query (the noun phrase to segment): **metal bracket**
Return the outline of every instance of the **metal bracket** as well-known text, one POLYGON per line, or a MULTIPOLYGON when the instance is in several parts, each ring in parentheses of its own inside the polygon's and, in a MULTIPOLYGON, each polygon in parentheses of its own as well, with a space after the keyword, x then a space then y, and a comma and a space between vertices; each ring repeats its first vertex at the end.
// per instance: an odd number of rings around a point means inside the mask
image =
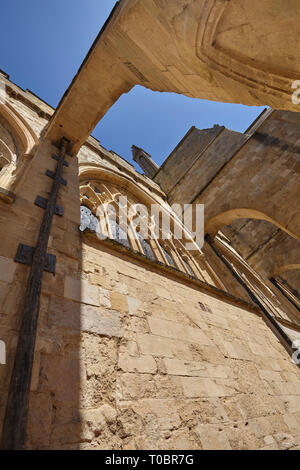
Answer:
MULTIPOLYGON (((47 169, 45 173, 46 175, 47 176, 53 179, 55 179, 55 174, 56 176, 55 172, 50 171, 52 170, 47 169)), ((59 182, 65 186, 67 186, 67 180, 63 178, 61 178, 59 182)))
MULTIPOLYGON (((27 245, 20 244, 18 247, 17 253, 15 258, 15 262, 16 262, 27 265, 31 265, 32 263, 35 248, 27 245)), ((46 258, 45 263, 44 270, 50 273, 55 274, 56 264, 56 255, 50 254, 46 254, 46 258)))
MULTIPOLYGON (((41 208, 46 209, 47 207, 48 199, 45 198, 41 196, 37 196, 36 200, 35 201, 35 205, 41 208)), ((63 206, 57 205, 55 209, 55 214, 59 216, 63 216, 64 212, 63 206)))
MULTIPOLYGON (((59 157, 57 155, 53 154, 52 153, 52 158, 57 161, 59 160, 59 157)), ((69 167, 69 163, 65 160, 64 159, 63 165, 67 167, 69 167)))

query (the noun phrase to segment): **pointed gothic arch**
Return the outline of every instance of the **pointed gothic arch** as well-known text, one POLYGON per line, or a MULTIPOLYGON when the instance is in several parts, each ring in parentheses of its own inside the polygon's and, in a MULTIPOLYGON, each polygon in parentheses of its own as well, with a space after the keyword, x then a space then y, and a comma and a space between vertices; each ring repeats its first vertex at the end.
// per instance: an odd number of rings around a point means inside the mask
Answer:
POLYGON ((271 223, 279 228, 295 239, 300 241, 299 236, 295 233, 292 232, 285 227, 276 220, 265 213, 261 211, 249 208, 236 208, 226 211, 222 212, 208 220, 205 224, 205 233, 212 235, 216 235, 218 231, 225 225, 229 225, 237 219, 253 219, 264 220, 271 223))
POLYGON ((0 198, 6 202, 13 202, 15 193, 24 177, 29 165, 27 164, 32 158, 38 145, 39 140, 33 130, 14 108, 7 103, 0 103, 0 127, 1 131, 0 136, 0 198))
MULTIPOLYGON (((103 233, 101 221, 95 231, 94 223, 98 206, 102 203, 110 203, 118 205, 117 196, 126 194, 129 204, 144 204, 151 214, 151 204, 158 204, 161 210, 167 212, 171 217, 170 227, 171 231, 171 239, 164 239, 162 229, 159 225, 159 238, 142 239, 135 227, 131 225, 132 221, 128 219, 128 243, 127 247, 142 254, 149 259, 156 261, 206 282, 208 280, 207 274, 212 270, 205 260, 204 255, 196 244, 194 249, 188 251, 185 247, 185 241, 191 242, 190 234, 167 203, 154 193, 137 184, 134 178, 128 175, 120 174, 114 170, 93 165, 84 165, 80 166, 80 184, 82 219, 81 231, 84 232, 87 228, 93 231, 110 236, 116 227, 118 232, 119 219, 114 220, 112 227, 108 213, 103 216, 105 228, 103 233), (182 225, 183 240, 176 239, 173 231, 176 224, 182 225)), ((209 279, 210 284, 220 286, 212 274, 209 279)), ((113 237, 115 241, 122 242, 117 238, 113 237)), ((150 234, 150 229, 151 221, 148 229, 150 234)))

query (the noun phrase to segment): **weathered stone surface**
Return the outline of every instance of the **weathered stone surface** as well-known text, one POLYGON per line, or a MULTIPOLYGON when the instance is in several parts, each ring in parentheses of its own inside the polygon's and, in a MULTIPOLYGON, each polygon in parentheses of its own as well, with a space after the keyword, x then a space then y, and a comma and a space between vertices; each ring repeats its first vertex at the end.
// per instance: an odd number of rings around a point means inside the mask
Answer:
MULTIPOLYGON (((257 313, 242 303, 195 281, 183 278, 114 245, 106 244, 79 230, 79 197, 78 172, 84 187, 105 183, 107 189, 113 186, 127 191, 139 200, 167 205, 163 191, 156 183, 137 173, 131 165, 90 138, 76 158, 66 157, 70 166, 63 171, 69 186, 61 188, 59 202, 65 209, 64 218, 54 217, 48 251, 58 256, 56 277, 44 272, 31 389, 27 448, 68 449, 209 449, 213 448, 228 449, 287 449, 300 447, 299 370, 292 363, 288 354, 257 313)), ((238 151, 237 143, 247 138, 221 129, 193 132, 204 139, 197 151, 197 144, 186 141, 186 153, 181 161, 179 146, 176 151, 177 168, 169 159, 170 180, 165 181, 174 196, 182 193, 186 170, 186 194, 195 196, 202 187, 209 214, 227 210, 225 195, 234 195, 233 202, 250 206, 264 194, 272 211, 276 209, 290 231, 298 225, 297 198, 292 199, 298 167, 297 146, 299 119, 293 113, 275 112, 264 125, 264 132, 293 143, 292 152, 277 146, 284 142, 252 138, 238 151), (267 177, 261 166, 263 159, 268 167, 267 177), (273 172, 280 175, 280 180, 272 181, 273 172)), ((44 179, 45 168, 55 171, 55 163, 51 156, 57 149, 42 137, 29 166, 24 162, 23 180, 14 204, 9 208, 0 203, 0 337, 7 343, 8 363, 0 369, 0 428, 4 417, 9 380, 18 338, 20 315, 29 268, 12 261, 21 238, 22 242, 34 247, 43 212, 33 204, 37 193, 49 198, 50 182, 44 179)), ((9 82, 19 97, 8 96, 8 104, 22 116, 30 135, 34 131, 39 135, 48 120, 39 116, 37 110, 50 114, 54 111, 38 99, 9 82)), ((211 268, 199 252, 199 277, 222 288, 224 272, 217 263, 211 268)), ((241 295, 234 282, 225 285, 229 292, 241 295)), ((269 235, 277 239, 271 230, 259 238, 265 244, 269 235)), ((123 63, 115 79, 122 81, 123 63)), ((240 231, 245 238, 252 224, 240 231)), ((171 15, 181 14, 173 3, 171 15)), ((149 5, 139 2, 140 8, 147 12, 149 5)), ((186 10, 186 19, 194 17, 186 10)), ((283 244, 288 251, 292 244, 283 244)), ((128 53, 122 49, 119 57, 128 53)), ((221 30, 224 41, 227 33, 221 30)), ((272 246, 270 257, 276 252, 272 246)))
POLYGON ((128 306, 129 312, 130 314, 135 315, 141 306, 142 304, 141 300, 128 296, 127 299, 128 306))
POLYGON ((82 311, 81 318, 81 324, 82 330, 87 332, 94 333, 107 336, 111 336, 122 337, 122 329, 120 319, 118 312, 112 311, 100 311, 99 309, 91 307, 84 307, 82 311))
POLYGON ((204 332, 199 329, 181 325, 181 324, 153 318, 149 318, 148 321, 152 334, 163 336, 179 340, 184 341, 206 345, 210 345, 211 342, 204 332))
POLYGON ((64 135, 73 142, 74 149, 78 151, 93 129, 91 123, 95 124, 123 93, 127 92, 137 83, 155 90, 183 93, 193 97, 243 103, 249 105, 268 105, 275 108, 299 111, 291 98, 291 76, 296 80, 299 73, 299 53, 294 39, 299 32, 298 20, 300 12, 296 5, 287 7, 273 0, 236 3, 213 3, 212 8, 204 8, 202 3, 183 4, 181 0, 174 1, 170 4, 163 1, 125 1, 115 10, 106 31, 105 38, 100 35, 89 57, 90 68, 82 68, 70 87, 68 95, 61 104, 48 130, 47 137, 56 141, 64 135), (100 91, 97 85, 101 79, 102 86, 100 91), (76 119, 73 111, 75 106, 77 110, 76 119), (147 30, 152 32, 150 40, 147 30), (166 45, 162 51, 161 44, 166 45), (293 14, 288 13, 291 8, 293 14))
POLYGON ((91 284, 84 280, 78 280, 67 276, 65 279, 64 293, 64 297, 68 299, 73 300, 84 303, 98 306, 100 305, 99 292, 99 288, 96 286, 91 284))
POLYGON ((119 361, 118 366, 125 372, 153 373, 154 374, 157 370, 157 366, 155 361, 152 356, 133 357, 121 354, 119 357, 119 361))
POLYGON ((77 331, 84 331, 92 333, 96 333, 102 335, 122 337, 122 328, 119 313, 112 310, 107 310, 103 307, 95 307, 70 301, 62 298, 53 298, 50 305, 49 322, 53 325, 77 331))
POLYGON ((191 377, 180 378, 186 397, 190 398, 211 397, 222 397, 235 395, 237 392, 233 384, 219 384, 214 381, 210 379, 197 378, 191 377))
POLYGON ((11 259, 0 256, 0 281, 3 281, 9 283, 13 281, 14 274, 16 269, 16 263, 11 259))
POLYGON ((111 307, 110 296, 109 291, 105 290, 107 289, 100 288, 100 305, 105 307, 110 308, 111 307))
POLYGON ((28 448, 37 450, 46 449, 51 445, 51 434, 52 430, 51 428, 53 416, 52 398, 49 392, 33 393, 30 405, 30 409, 28 427, 28 448))
POLYGON ((205 450, 232 450, 226 432, 220 426, 212 425, 201 425, 201 424, 196 427, 195 431, 199 437, 201 442, 202 448, 205 450))
POLYGON ((127 298, 125 295, 118 292, 112 292, 110 296, 111 301, 111 305, 112 309, 116 310, 123 313, 126 312, 128 312, 128 307, 127 298))

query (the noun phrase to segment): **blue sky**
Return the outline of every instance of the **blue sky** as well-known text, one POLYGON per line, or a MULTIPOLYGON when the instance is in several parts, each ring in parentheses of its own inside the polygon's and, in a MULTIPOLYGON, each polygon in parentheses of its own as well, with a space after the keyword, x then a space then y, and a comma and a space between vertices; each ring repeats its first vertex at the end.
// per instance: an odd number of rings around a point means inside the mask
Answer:
MULTIPOLYGON (((115 4, 115 0, 1 0, 0 57, 0 68, 9 74, 12 81, 23 88, 29 89, 56 108, 65 90, 69 85, 103 24, 115 4)), ((212 102, 189 98, 174 94, 153 92, 137 86, 128 95, 123 95, 104 117, 93 133, 108 150, 112 149, 132 163, 131 144, 143 147, 157 163, 161 164, 193 124, 199 128, 211 127, 215 124, 224 125, 231 129, 243 132, 264 108, 260 108, 212 102)))

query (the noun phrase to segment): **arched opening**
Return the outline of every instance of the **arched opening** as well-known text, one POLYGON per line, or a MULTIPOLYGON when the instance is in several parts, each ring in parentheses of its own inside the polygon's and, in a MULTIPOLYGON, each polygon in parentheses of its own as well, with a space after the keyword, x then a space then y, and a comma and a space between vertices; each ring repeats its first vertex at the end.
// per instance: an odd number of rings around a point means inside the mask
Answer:
POLYGON ((28 167, 27 162, 31 159, 38 144, 38 138, 30 127, 20 115, 8 104, 0 104, 0 188, 10 191, 15 191, 19 183, 23 177, 28 167))
MULTIPOLYGON (((300 278, 297 274, 297 269, 292 270, 287 267, 297 267, 297 262, 300 258, 300 242, 285 231, 281 230, 280 225, 262 218, 262 214, 253 214, 257 217, 249 217, 249 213, 242 210, 240 212, 230 211, 218 219, 218 226, 222 221, 228 221, 225 225, 219 228, 213 242, 232 269, 237 279, 248 286, 253 295, 262 303, 270 314, 280 322, 299 328, 300 324, 299 303, 297 294, 300 289, 300 278), (246 213, 248 217, 240 217, 246 213)), ((230 274, 228 268, 224 280, 225 284, 230 274)))
POLYGON ((18 139, 14 136, 9 124, 1 115, 0 117, 0 186, 5 187, 9 179, 9 173, 13 171, 16 166, 20 156, 20 141, 18 144, 18 139))
MULTIPOLYGON (((157 261, 194 277, 205 280, 206 276, 201 274, 203 270, 203 255, 197 246, 189 253, 185 247, 185 240, 190 241, 189 234, 182 225, 183 240, 177 240, 174 234, 175 225, 181 223, 168 206, 153 195, 147 193, 128 178, 121 176, 110 170, 86 168, 81 169, 81 223, 80 230, 84 232, 87 229, 105 236, 136 252, 139 252, 152 261, 157 261), (169 236, 166 238, 161 225, 161 219, 152 219, 152 204, 158 205, 160 210, 168 212, 171 219, 169 236), (153 236, 153 226, 157 226, 157 236, 153 236), (140 213, 140 208, 146 210, 146 216, 140 213), (202 260, 202 264, 198 262, 198 258, 202 260)), ((211 269, 207 265, 206 272, 211 269)))
POLYGON ((212 235, 216 235, 218 231, 224 226, 228 226, 232 224, 236 219, 252 219, 263 220, 267 222, 271 223, 294 238, 300 241, 300 239, 297 234, 294 233, 289 230, 267 214, 257 210, 246 208, 238 208, 223 212, 215 216, 209 220, 205 224, 205 233, 212 235))

